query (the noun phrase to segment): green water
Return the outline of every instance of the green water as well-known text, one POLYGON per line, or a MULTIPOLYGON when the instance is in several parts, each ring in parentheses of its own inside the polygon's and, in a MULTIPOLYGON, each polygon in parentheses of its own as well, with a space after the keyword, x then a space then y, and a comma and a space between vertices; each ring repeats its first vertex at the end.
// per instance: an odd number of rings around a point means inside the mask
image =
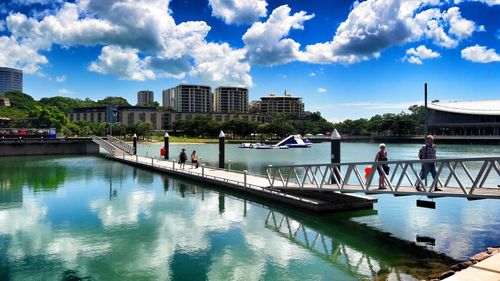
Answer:
MULTIPOLYGON (((24 157, 26 158, 0 158, 0 280, 398 280, 417 280, 444 270, 457 259, 462 259, 489 246, 500 245, 500 204, 493 200, 468 201, 463 199, 439 199, 436 210, 415 208, 415 197, 380 196, 375 210, 326 215, 303 214, 280 206, 211 186, 170 177, 95 157, 24 157), (417 235, 435 238, 435 245, 414 242, 417 235)), ((259 172, 269 163, 328 162, 328 144, 320 144, 304 150, 242 151, 233 146, 227 148, 227 159, 232 159, 234 167, 259 172)), ((368 144, 344 144, 343 161, 369 161, 377 146, 368 144)), ((450 155, 486 156, 500 153, 497 147, 440 146, 440 153, 450 155)), ((388 146, 391 159, 408 159, 414 155, 418 145, 388 146)), ((196 149, 208 164, 215 163, 217 155, 216 145, 184 145, 188 150, 196 149)), ((140 145, 139 154, 157 155, 160 145, 140 145)), ((174 144, 173 150, 182 148, 174 144)))

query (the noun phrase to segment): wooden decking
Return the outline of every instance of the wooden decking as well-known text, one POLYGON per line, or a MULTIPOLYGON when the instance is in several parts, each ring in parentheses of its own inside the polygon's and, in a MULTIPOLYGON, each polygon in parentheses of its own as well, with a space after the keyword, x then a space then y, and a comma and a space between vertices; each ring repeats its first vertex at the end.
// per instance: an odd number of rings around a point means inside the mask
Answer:
POLYGON ((250 174, 238 171, 232 171, 202 166, 198 168, 193 168, 188 162, 183 169, 179 164, 172 161, 162 160, 146 157, 136 155, 132 156, 121 153, 117 155, 106 155, 109 159, 157 171, 168 174, 200 181, 207 183, 225 187, 238 191, 281 203, 307 210, 317 212, 335 211, 361 209, 372 208, 377 199, 352 194, 348 195, 335 192, 329 192, 307 191, 303 192, 287 191, 283 191, 269 188, 269 182, 266 176, 250 174))

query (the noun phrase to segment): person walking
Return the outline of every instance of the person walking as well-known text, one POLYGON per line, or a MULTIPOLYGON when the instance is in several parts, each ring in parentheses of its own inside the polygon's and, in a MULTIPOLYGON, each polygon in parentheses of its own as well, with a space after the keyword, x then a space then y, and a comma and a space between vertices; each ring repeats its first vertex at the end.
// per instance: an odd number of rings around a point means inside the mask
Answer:
MULTIPOLYGON (((426 143, 419 151, 418 157, 422 160, 436 159, 436 148, 434 142, 434 138, 431 134, 426 137, 426 143)), ((431 173, 433 180, 435 179, 437 172, 435 162, 429 163, 422 163, 421 171, 419 175, 421 180, 423 181, 427 179, 429 173, 431 173)), ((422 187, 417 183, 416 189, 419 191, 423 191, 422 187)), ((436 186, 434 191, 443 191, 436 186)))
POLYGON ((197 167, 198 169, 198 154, 197 156, 196 151, 193 151, 191 155, 191 167, 192 169, 194 165, 196 169, 197 167))
MULTIPOLYGON (((385 184, 385 178, 384 174, 388 175, 389 173, 390 168, 389 168, 388 164, 377 165, 377 169, 379 176, 379 189, 381 190, 386 189, 385 184)), ((379 146, 379 151, 376 155, 375 160, 376 162, 381 161, 387 161, 388 159, 387 153, 385 149, 386 149, 385 143, 381 143, 379 146)))
POLYGON ((183 148, 179 156, 179 163, 182 169, 186 168, 185 167, 185 163, 187 160, 187 156, 185 152, 185 149, 183 148))

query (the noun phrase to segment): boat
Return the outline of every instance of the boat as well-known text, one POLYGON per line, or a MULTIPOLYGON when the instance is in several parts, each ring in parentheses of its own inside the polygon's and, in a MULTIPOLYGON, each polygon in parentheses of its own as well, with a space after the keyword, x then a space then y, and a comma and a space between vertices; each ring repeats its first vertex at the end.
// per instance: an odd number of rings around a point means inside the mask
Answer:
POLYGON ((312 144, 307 138, 303 137, 300 135, 291 135, 281 141, 277 144, 276 145, 277 147, 286 146, 289 148, 309 148, 313 145, 312 144))
POLYGON ((274 148, 272 146, 261 143, 254 143, 256 144, 252 144, 251 148, 256 149, 270 149, 274 148))
POLYGON ((239 148, 252 148, 252 144, 250 143, 241 143, 239 146, 239 148))

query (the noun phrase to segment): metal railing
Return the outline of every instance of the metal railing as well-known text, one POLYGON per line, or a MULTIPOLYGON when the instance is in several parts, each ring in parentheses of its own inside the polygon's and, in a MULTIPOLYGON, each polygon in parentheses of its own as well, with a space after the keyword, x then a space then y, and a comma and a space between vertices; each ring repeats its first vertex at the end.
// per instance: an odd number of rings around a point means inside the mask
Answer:
POLYGON ((447 196, 464 197, 471 199, 489 198, 500 199, 500 190, 498 186, 500 182, 500 157, 483 157, 479 158, 446 159, 426 160, 412 160, 324 164, 275 166, 269 165, 266 170, 269 187, 278 189, 313 190, 327 190, 343 192, 384 193, 389 193, 397 195, 408 195, 415 194, 433 197, 447 196), (431 177, 431 173, 425 178, 421 175, 423 166, 429 167, 434 164, 436 168, 436 174, 428 184, 427 177, 431 177), (382 177, 386 189, 380 190, 378 176, 382 177), (387 174, 383 172, 379 173, 383 169, 383 165, 389 166, 390 170, 387 174))
POLYGON ((105 140, 101 138, 96 136, 92 136, 92 141, 94 142, 103 148, 107 151, 112 155, 116 155, 116 147, 111 144, 105 140))
POLYGON ((135 151, 134 147, 122 141, 121 140, 110 135, 107 135, 107 139, 111 144, 120 149, 126 153, 130 155, 133 155, 135 151))

